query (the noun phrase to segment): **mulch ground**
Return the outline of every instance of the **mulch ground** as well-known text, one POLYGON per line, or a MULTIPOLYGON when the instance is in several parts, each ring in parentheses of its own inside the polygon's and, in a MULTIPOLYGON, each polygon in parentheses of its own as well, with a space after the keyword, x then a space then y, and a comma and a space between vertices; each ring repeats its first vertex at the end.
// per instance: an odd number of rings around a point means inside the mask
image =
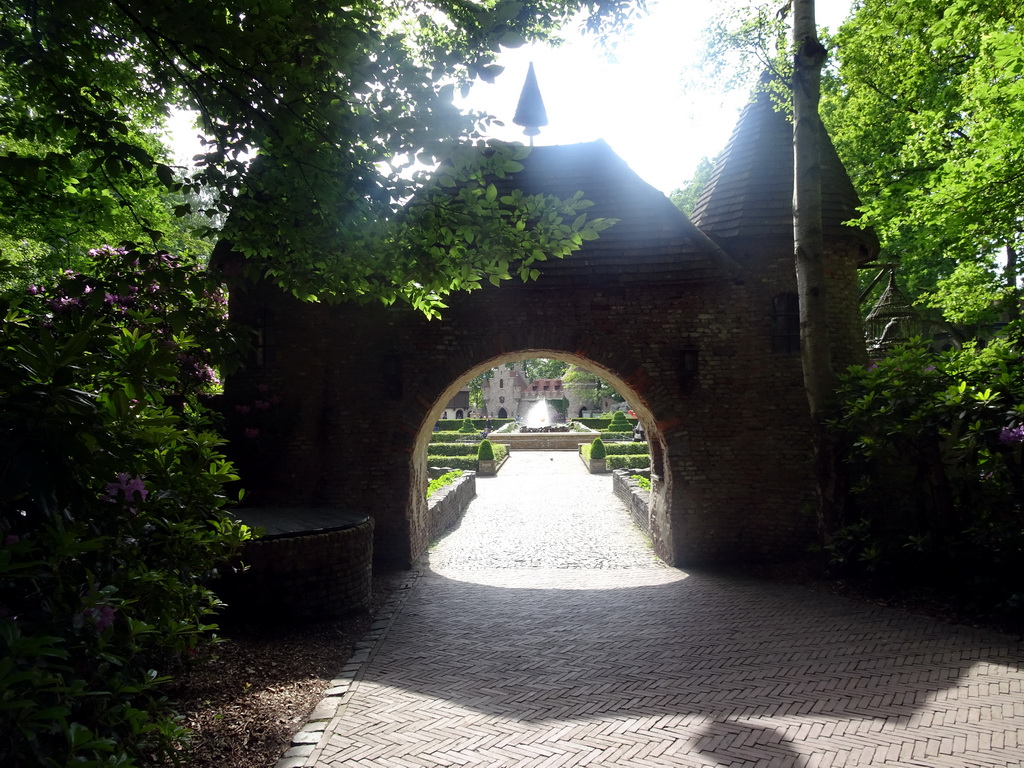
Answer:
POLYGON ((347 661, 356 642, 368 631, 375 615, 401 579, 400 574, 375 574, 373 594, 369 611, 333 621, 273 627, 226 624, 210 654, 176 677, 167 693, 192 736, 177 757, 178 764, 195 768, 261 768, 274 766, 308 716, 347 661))

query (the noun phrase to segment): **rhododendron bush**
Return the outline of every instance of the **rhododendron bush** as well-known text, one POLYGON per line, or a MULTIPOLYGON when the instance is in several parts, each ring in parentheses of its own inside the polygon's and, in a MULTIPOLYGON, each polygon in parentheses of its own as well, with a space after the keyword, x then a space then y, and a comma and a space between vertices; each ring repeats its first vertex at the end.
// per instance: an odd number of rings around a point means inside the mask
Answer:
POLYGON ((1024 429, 1024 345, 1019 324, 1009 326, 1002 337, 987 344, 936 353, 920 342, 900 347, 869 367, 854 367, 842 380, 840 413, 830 426, 842 438, 849 489, 845 525, 834 532, 827 548, 833 564, 846 573, 864 573, 889 584, 922 585, 961 599, 977 610, 1024 617, 1024 429))
POLYGON ((219 602, 209 587, 215 569, 235 553, 249 533, 226 513, 225 484, 236 479, 203 398, 217 388, 216 366, 228 364, 239 343, 225 320, 224 299, 215 281, 200 269, 165 253, 149 254, 122 248, 93 250, 91 274, 63 273, 50 284, 30 286, 0 298, 0 559, 0 763, 4 765, 145 765, 182 735, 160 695, 160 683, 205 641, 219 602))

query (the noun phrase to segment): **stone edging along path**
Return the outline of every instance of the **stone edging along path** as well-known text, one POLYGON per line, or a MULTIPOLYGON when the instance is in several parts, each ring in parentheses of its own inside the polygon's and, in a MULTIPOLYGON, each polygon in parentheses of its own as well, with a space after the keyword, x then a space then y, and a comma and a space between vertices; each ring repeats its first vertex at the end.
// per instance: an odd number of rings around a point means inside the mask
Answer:
POLYGON ((306 722, 298 732, 293 735, 291 744, 274 768, 301 768, 306 765, 306 759, 312 752, 333 719, 342 712, 354 693, 353 688, 363 674, 367 665, 385 639, 389 629, 411 593, 420 575, 416 569, 406 572, 382 607, 367 633, 354 645, 352 653, 344 666, 330 683, 321 700, 307 718, 306 722))

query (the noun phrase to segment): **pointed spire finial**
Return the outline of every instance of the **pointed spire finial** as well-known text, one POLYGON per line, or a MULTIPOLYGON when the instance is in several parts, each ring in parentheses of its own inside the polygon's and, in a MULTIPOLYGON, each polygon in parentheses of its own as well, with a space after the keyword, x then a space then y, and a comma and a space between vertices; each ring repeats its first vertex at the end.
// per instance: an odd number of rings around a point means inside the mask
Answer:
POLYGON ((531 61, 513 121, 516 124, 524 127, 524 134, 530 137, 530 144, 533 145, 533 136, 539 134, 541 126, 545 126, 549 123, 535 72, 533 63, 531 61))

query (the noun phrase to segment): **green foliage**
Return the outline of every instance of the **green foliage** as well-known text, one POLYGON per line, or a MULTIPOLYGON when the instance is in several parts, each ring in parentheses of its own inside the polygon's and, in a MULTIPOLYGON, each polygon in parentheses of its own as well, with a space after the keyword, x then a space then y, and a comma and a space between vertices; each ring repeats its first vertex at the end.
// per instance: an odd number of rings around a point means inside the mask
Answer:
POLYGON ((481 441, 481 442, 478 448, 478 454, 477 456, 478 460, 495 460, 495 455, 494 448, 489 440, 485 439, 481 441))
POLYGON ((470 471, 476 471, 478 466, 476 456, 467 456, 461 455, 449 456, 439 455, 430 457, 430 465, 435 466, 470 471))
POLYGON ((477 80, 491 81, 500 70, 493 62, 498 50, 549 36, 554 28, 586 9, 586 26, 600 35, 636 14, 641 0, 523 0, 476 3, 423 0, 407 4, 357 0, 343 9, 311 0, 254 3, 238 0, 200 6, 189 0, 107 2, 103 0, 38 3, 33 0, 0 1, 0 36, 5 51, 0 71, 0 235, 54 244, 67 232, 122 234, 118 216, 155 240, 163 236, 167 216, 148 198, 160 190, 184 195, 170 212, 181 219, 200 213, 214 224, 228 215, 223 235, 247 260, 247 271, 275 279, 301 297, 401 299, 431 314, 443 306, 443 294, 513 278, 534 279, 538 261, 562 257, 609 223, 587 219, 584 201, 499 194, 493 181, 519 169, 526 148, 496 148, 492 154, 472 145, 489 118, 461 114, 452 102, 455 91, 477 80), (174 106, 196 111, 206 141, 196 173, 183 180, 153 135, 174 106), (450 172, 428 190, 422 170, 443 160, 450 172))
POLYGON ((606 442, 604 444, 606 456, 621 455, 647 455, 648 451, 645 443, 626 442, 622 443, 616 443, 606 442))
POLYGON ((926 584, 959 596, 984 610, 1020 610, 1024 584, 1019 564, 1024 553, 1024 374, 1024 358, 1019 337, 997 340, 982 350, 971 346, 937 355, 922 345, 907 345, 870 368, 853 368, 844 378, 841 389, 842 410, 829 427, 843 438, 851 496, 846 525, 834 533, 827 549, 833 565, 851 573, 869 574, 892 583, 926 584))
POLYGON ((673 190, 668 197, 674 206, 688 216, 692 214, 700 197, 711 178, 714 168, 714 162, 707 157, 703 157, 698 164, 693 176, 683 187, 673 190))
POLYGON ((604 459, 609 470, 616 469, 634 469, 646 468, 650 466, 650 457, 641 447, 634 443, 618 444, 605 444, 601 438, 595 438, 592 444, 580 446, 581 454, 585 460, 604 459))
POLYGON ((207 275, 169 256, 103 248, 93 252, 94 274, 67 273, 51 284, 0 297, 0 533, 0 713, 0 763, 7 765, 145 765, 181 734, 158 687, 197 647, 219 602, 206 586, 210 572, 236 553, 249 533, 226 515, 224 484, 238 479, 221 452, 222 441, 201 399, 218 384, 212 366, 235 345, 224 319, 223 296, 207 275))
POLYGON ((945 319, 957 326, 973 328, 972 338, 984 337, 986 327, 990 327, 998 321, 1008 300, 1013 298, 1013 290, 998 277, 990 265, 966 260, 956 265, 949 276, 938 280, 934 291, 923 296, 920 301, 922 305, 940 310, 945 319))
MULTIPOLYGON (((491 418, 489 419, 468 419, 478 431, 482 431, 488 428, 495 429, 499 428, 503 425, 514 421, 514 419, 506 418, 491 418)), ((452 419, 440 419, 435 424, 439 432, 453 432, 459 430, 466 420, 452 419)))
POLYGON ((431 443, 471 443, 476 444, 479 433, 474 430, 472 433, 454 432, 433 432, 431 435, 431 443))
MULTIPOLYGON (((977 279, 979 286, 987 286, 998 255, 1019 251, 1022 241, 1019 212, 1024 206, 1024 186, 1020 182, 1021 161, 1024 156, 1024 101, 1021 97, 1020 71, 1024 70, 1024 39, 1019 32, 1024 15, 1020 4, 1000 2, 865 0, 832 40, 838 67, 823 84, 822 117, 866 207, 859 223, 875 227, 883 244, 883 257, 901 260, 901 274, 912 295, 927 295, 926 305, 942 310, 950 322, 957 322, 967 278, 977 279), (980 267, 969 272, 961 268, 968 263, 980 267)), ((1016 269, 1012 259, 1002 278, 1005 285, 1013 285, 1016 269)))
POLYGON ((543 358, 531 358, 523 361, 525 373, 528 379, 532 380, 539 379, 560 379, 569 367, 568 363, 559 360, 543 358))
POLYGON ((476 456, 478 451, 479 442, 473 440, 472 442, 456 443, 433 443, 428 445, 427 452, 428 460, 434 456, 476 456))
POLYGON ((571 365, 562 377, 563 384, 572 384, 584 388, 591 388, 593 392, 591 399, 595 405, 599 405, 602 399, 606 398, 620 403, 623 399, 614 388, 596 374, 571 365))
MULTIPOLYGON (((598 416, 590 417, 573 417, 573 424, 585 426, 595 430, 605 431, 609 429, 611 422, 612 415, 609 413, 605 413, 598 416)), ((631 431, 637 422, 627 417, 628 425, 622 428, 625 431, 631 431)))
POLYGON ((630 476, 637 484, 640 489, 650 493, 652 490, 651 480, 647 477, 637 474, 635 474, 630 476))
POLYGON ((459 433, 466 434, 473 434, 479 432, 472 419, 465 419, 462 423, 458 430, 459 433))
POLYGON ((456 470, 448 472, 433 480, 429 481, 426 495, 428 499, 438 490, 453 483, 464 475, 463 470, 456 470))
MULTIPOLYGON (((468 454, 460 451, 447 454, 442 447, 440 452, 428 454, 428 461, 431 466, 445 467, 456 469, 477 471, 480 447, 474 444, 472 453, 468 454)), ((491 444, 491 454, 494 460, 500 463, 508 454, 508 446, 500 444, 491 444)))
POLYGON ((640 469, 650 467, 650 457, 646 454, 625 454, 621 455, 608 455, 606 459, 606 465, 609 470, 622 469, 640 469))
POLYGON ((601 431, 607 433, 632 433, 637 420, 630 420, 623 411, 614 411, 611 415, 610 421, 608 421, 606 426, 601 427, 601 431))

